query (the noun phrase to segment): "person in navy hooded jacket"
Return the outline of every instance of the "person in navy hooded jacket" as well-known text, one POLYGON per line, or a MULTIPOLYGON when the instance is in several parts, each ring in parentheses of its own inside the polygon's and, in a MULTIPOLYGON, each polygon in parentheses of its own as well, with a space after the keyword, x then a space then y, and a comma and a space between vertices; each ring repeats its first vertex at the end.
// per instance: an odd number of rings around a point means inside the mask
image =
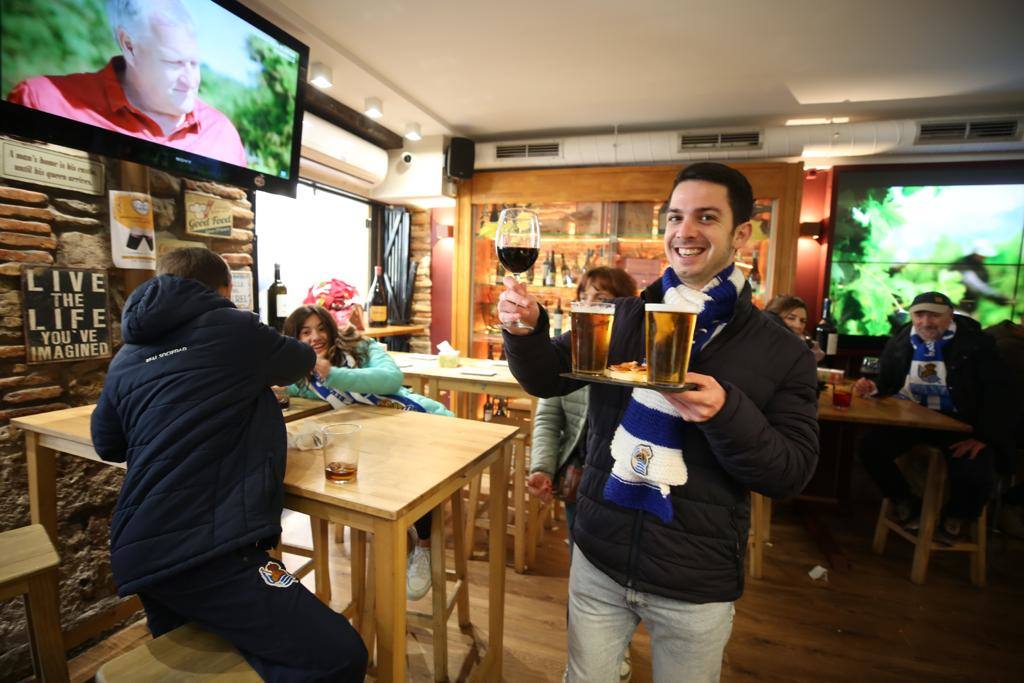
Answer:
POLYGON ((290 384, 310 374, 316 358, 312 347, 282 335, 231 303, 231 272, 222 257, 202 247, 172 250, 161 259, 158 276, 142 284, 126 300, 122 320, 123 346, 112 361, 91 425, 94 448, 103 460, 127 463, 127 472, 111 522, 111 564, 119 595, 138 594, 145 609, 150 629, 155 637, 191 621, 233 643, 265 681, 362 681, 368 654, 359 636, 344 617, 323 604, 265 552, 280 540, 287 436, 281 412, 270 386, 290 384))

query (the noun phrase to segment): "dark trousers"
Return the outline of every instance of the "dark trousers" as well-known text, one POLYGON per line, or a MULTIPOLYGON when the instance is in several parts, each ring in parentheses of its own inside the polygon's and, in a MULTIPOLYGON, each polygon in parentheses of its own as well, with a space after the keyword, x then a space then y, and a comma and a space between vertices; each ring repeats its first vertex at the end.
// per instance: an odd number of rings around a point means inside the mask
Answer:
POLYGON ((859 456, 866 470, 888 499, 901 500, 911 497, 910 488, 894 460, 916 445, 923 444, 943 450, 948 468, 948 478, 950 486, 950 498, 944 510, 945 515, 966 519, 977 518, 988 501, 994 485, 994 458, 991 449, 986 447, 972 460, 966 455, 959 458, 952 457, 949 446, 970 437, 966 434, 917 429, 875 428, 865 433, 859 449, 859 456))
POLYGON ((432 527, 432 513, 428 512, 427 514, 414 522, 414 526, 417 536, 421 540, 429 540, 432 527))
POLYGON ((140 594, 151 632, 156 637, 191 621, 232 643, 265 681, 284 683, 345 683, 363 681, 367 664, 367 651, 360 637, 345 617, 326 606, 296 580, 279 572, 265 551, 252 548, 230 553, 144 589, 140 594))

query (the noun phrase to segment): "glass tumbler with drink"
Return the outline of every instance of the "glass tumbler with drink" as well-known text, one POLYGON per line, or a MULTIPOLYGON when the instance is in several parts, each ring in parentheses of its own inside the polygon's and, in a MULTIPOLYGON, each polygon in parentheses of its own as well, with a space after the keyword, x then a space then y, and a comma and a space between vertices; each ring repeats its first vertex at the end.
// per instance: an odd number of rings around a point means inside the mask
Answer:
POLYGON ((345 423, 335 423, 323 426, 321 430, 324 473, 327 482, 333 484, 345 484, 356 480, 361 443, 361 426, 357 424, 345 423))
POLYGON ((571 325, 571 344, 572 366, 574 373, 588 375, 603 375, 608 364, 608 355, 615 308, 613 303, 590 303, 575 301, 570 305, 571 325))
POLYGON ((684 384, 690 356, 697 314, 696 309, 682 304, 645 304, 645 327, 648 382, 654 384, 677 386, 684 384))
MULTIPOLYGON (((540 246, 540 222, 535 212, 520 208, 506 208, 501 211, 495 236, 495 246, 498 259, 513 276, 528 271, 533 265, 538 257, 540 246)), ((503 326, 509 328, 534 329, 520 320, 503 326)))

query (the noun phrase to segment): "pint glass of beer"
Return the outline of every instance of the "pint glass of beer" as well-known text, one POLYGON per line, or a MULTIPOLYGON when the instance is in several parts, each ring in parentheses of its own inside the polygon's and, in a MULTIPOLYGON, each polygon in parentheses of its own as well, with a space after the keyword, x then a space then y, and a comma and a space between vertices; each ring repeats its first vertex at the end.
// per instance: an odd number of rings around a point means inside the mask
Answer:
POLYGON ((610 303, 588 303, 576 301, 571 303, 571 343, 573 372, 579 374, 602 375, 607 367, 609 346, 615 307, 610 303))
POLYGON ((684 383, 689 360, 697 313, 696 309, 683 304, 645 304, 645 324, 646 350, 648 369, 648 382, 653 384, 680 385, 684 383))

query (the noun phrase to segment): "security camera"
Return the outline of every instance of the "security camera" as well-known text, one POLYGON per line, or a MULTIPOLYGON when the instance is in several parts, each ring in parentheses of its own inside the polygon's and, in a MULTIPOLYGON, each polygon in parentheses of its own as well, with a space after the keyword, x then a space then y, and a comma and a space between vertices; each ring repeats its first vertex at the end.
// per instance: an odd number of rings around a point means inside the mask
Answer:
POLYGON ((413 153, 406 152, 401 155, 401 161, 405 164, 410 164, 413 160, 413 153))

